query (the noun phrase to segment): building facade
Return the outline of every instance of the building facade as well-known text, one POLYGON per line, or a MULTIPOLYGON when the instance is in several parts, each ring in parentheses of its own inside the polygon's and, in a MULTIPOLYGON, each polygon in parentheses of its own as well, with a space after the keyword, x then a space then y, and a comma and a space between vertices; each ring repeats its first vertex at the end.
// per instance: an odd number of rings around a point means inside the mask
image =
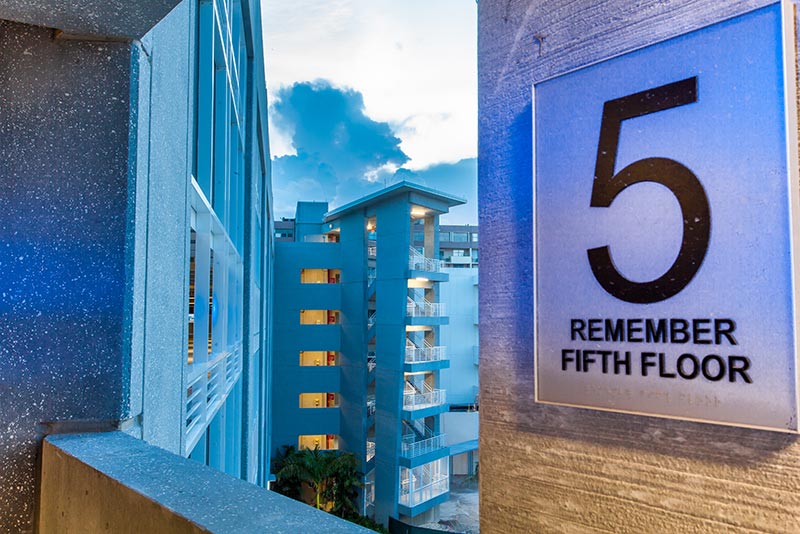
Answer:
POLYGON ((402 182, 329 212, 326 203, 301 202, 291 228, 275 230, 293 234, 276 244, 275 340, 273 444, 353 452, 360 458, 365 479, 363 511, 385 524, 390 516, 416 522, 435 513, 436 506, 449 498, 449 452, 441 427, 441 415, 449 410, 445 391, 441 385, 441 370, 450 366, 441 339, 441 327, 449 323, 439 288, 449 280, 433 252, 438 250, 438 217, 463 200, 420 186, 402 182), (416 229, 423 231, 425 252, 412 246, 416 229))
MULTIPOLYGON (((440 225, 439 257, 444 268, 477 268, 479 260, 478 249, 478 225, 440 225)), ((415 246, 422 247, 423 241, 417 230, 414 242, 415 246)))
POLYGON ((442 416, 443 430, 447 438, 446 443, 450 447, 451 461, 450 476, 474 475, 478 460, 479 402, 479 369, 480 355, 479 351, 478 280, 478 268, 451 267, 442 270, 448 274, 448 283, 442 285, 441 298, 448 308, 449 325, 442 329, 442 343, 446 346, 450 367, 442 372, 443 387, 447 392, 450 411, 442 416))
POLYGON ((271 196, 260 5, 257 0, 146 1, 134 3, 5 2, 0 8, 0 259, 4 273, 0 280, 0 472, 0 531, 25 532, 33 529, 37 492, 36 459, 46 434, 120 430, 178 455, 191 458, 248 481, 266 486, 271 445, 269 441, 270 301, 272 258, 271 196))

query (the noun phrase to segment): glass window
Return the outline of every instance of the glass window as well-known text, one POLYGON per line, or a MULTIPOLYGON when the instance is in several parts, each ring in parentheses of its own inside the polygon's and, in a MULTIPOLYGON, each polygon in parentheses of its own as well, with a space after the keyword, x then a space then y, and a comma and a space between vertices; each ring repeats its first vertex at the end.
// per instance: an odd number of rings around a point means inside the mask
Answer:
POLYGON ((465 232, 453 232, 452 235, 452 241, 455 242, 468 242, 469 240, 469 233, 465 232))
POLYGON ((422 232, 414 232, 413 240, 416 242, 420 242, 424 241, 424 233, 422 232))
POLYGON ((450 233, 448 232, 440 232, 440 241, 450 241, 450 233))
POLYGON ((476 232, 471 234, 471 238, 472 242, 478 242, 478 233, 476 232))

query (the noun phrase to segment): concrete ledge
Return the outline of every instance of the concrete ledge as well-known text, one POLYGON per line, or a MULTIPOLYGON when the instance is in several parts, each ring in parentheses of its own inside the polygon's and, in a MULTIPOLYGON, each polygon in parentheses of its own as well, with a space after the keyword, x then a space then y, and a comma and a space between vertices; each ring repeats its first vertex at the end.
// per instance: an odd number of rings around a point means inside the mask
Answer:
POLYGON ((110 38, 133 39, 141 37, 163 18, 178 4, 180 0, 72 0, 4 0, 0 5, 0 18, 31 25, 53 28, 63 31, 68 36, 84 39, 101 38, 110 38))
POLYGON ((172 533, 245 533, 262 532, 296 534, 311 532, 342 533, 367 533, 371 531, 272 492, 232 477, 119 432, 49 436, 44 440, 42 456, 41 493, 38 532, 45 534, 57 532, 172 533))

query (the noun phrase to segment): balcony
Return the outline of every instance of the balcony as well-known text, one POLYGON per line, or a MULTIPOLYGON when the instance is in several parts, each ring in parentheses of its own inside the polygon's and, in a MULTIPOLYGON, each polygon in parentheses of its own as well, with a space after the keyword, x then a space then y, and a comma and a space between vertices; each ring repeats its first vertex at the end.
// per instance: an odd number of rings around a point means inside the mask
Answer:
POLYGON ((413 247, 410 247, 409 264, 409 270, 412 270, 428 272, 439 272, 441 269, 441 261, 436 259, 426 257, 419 253, 419 251, 413 247))
POLYGON ((420 393, 405 393, 403 399, 403 410, 410 411, 419 410, 436 406, 440 406, 446 404, 446 390, 440 389, 433 389, 420 393))
POLYGON ((375 370, 377 363, 376 353, 374 352, 368 352, 367 357, 367 363, 368 373, 370 373, 375 370))
POLYGON ((401 509, 401 513, 411 512, 417 506, 427 503, 438 497, 444 499, 449 491, 449 458, 443 458, 411 469, 401 467, 401 473, 399 497, 399 504, 406 509, 401 509))
POLYGON ((401 489, 399 499, 399 503, 404 506, 411 508, 424 502, 449 492, 449 478, 446 474, 431 479, 431 482, 420 487, 411 489, 411 485, 407 483, 401 484, 401 489))
POLYGON ((366 404, 367 408, 367 417, 375 416, 376 411, 376 400, 375 395, 368 395, 366 404))
POLYGON ((376 451, 376 446, 375 441, 371 440, 367 440, 366 445, 366 461, 369 462, 375 457, 376 451))
POLYGON ((405 358, 405 363, 409 364, 433 362, 447 359, 446 346, 427 346, 422 348, 412 347, 406 347, 405 358))
POLYGON ((445 303, 434 303, 424 300, 421 302, 410 300, 407 303, 407 308, 406 312, 408 317, 435 317, 437 318, 446 316, 446 307, 445 303))
POLYGON ((435 451, 446 447, 446 433, 435 434, 431 437, 423 440, 415 441, 415 434, 408 434, 403 437, 401 455, 406 458, 415 458, 435 451))

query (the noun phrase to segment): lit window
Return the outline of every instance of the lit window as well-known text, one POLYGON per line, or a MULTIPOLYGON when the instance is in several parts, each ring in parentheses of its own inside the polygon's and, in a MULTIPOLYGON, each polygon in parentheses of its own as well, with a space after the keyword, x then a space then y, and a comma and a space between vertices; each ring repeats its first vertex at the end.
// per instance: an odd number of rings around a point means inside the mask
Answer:
POLYGON ((299 396, 299 408, 337 408, 339 404, 338 394, 334 393, 326 393, 301 393, 299 396))
POLYGON ((338 353, 335 351, 300 351, 300 366, 334 366, 338 365, 338 353))
POLYGON ((336 284, 340 283, 341 271, 338 269, 301 269, 301 284, 336 284))
POLYGON ((340 312, 337 310, 300 310, 300 324, 305 325, 328 325, 339 324, 339 320, 340 312))
POLYGON ((339 447, 338 440, 338 436, 331 434, 320 434, 318 435, 302 435, 298 436, 298 449, 304 449, 337 450, 339 447))

